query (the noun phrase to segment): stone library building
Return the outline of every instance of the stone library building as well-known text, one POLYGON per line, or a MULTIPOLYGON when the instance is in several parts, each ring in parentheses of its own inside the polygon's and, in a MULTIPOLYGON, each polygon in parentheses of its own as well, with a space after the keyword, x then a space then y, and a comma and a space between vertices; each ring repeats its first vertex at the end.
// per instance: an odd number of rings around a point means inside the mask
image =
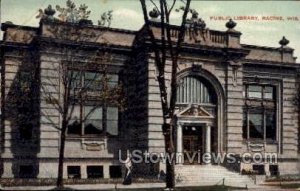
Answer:
MULTIPOLYGON (((137 150, 149 153, 165 153, 164 136, 162 132, 162 117, 161 100, 154 54, 145 26, 136 31, 97 26, 87 22, 77 24, 57 21, 49 17, 41 19, 38 27, 16 25, 10 22, 2 23, 3 39, 0 43, 1 79, 1 135, 0 166, 2 178, 56 178, 58 173, 58 161, 61 144, 62 126, 67 118, 65 137, 64 162, 64 178, 78 178, 82 179, 95 178, 120 178, 124 176, 125 168, 120 158, 125 161, 127 151, 137 150), (71 105, 65 113, 66 105, 71 105)), ((176 153, 183 153, 183 159, 176 162, 175 169, 176 177, 180 174, 201 177, 201 173, 213 174, 218 171, 218 176, 229 176, 243 179, 245 174, 253 173, 268 176, 291 174, 298 174, 300 170, 299 153, 299 65, 287 38, 278 39, 278 47, 269 47, 261 45, 242 44, 243 33, 236 29, 236 23, 231 20, 224 22, 224 31, 219 31, 207 28, 202 19, 197 29, 187 26, 178 61, 177 77, 176 124, 174 139, 176 153), (210 163, 203 162, 203 157, 198 157, 207 153, 211 156, 224 155, 226 161, 216 161, 211 158, 210 163), (188 156, 195 153, 197 157, 188 160, 188 156)), ((165 171, 165 165, 161 159, 158 163, 133 164, 134 177, 155 177, 165 171)), ((152 20, 150 26, 158 43, 160 40, 160 24, 152 20)), ((176 41, 179 33, 179 26, 170 26, 171 30, 172 40, 176 41)), ((166 63, 166 79, 171 77, 171 60, 168 56, 166 63)))

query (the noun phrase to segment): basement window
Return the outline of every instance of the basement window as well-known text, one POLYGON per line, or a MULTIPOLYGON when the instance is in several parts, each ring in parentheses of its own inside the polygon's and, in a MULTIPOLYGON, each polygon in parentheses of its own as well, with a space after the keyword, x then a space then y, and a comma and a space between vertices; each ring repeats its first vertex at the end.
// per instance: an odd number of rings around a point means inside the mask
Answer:
POLYGON ((80 166, 68 166, 67 168, 68 178, 71 179, 78 179, 76 178, 80 179, 81 177, 81 173, 80 166))
POLYGON ((19 168, 19 178, 35 178, 34 175, 35 177, 34 173, 34 169, 33 165, 21 165, 19 168))
POLYGON ((109 167, 110 178, 121 178, 122 176, 122 170, 121 166, 117 165, 114 165, 109 167))
POLYGON ((256 172, 256 174, 260 175, 264 175, 265 174, 264 165, 253 165, 252 167, 254 172, 256 172))
POLYGON ((279 175, 278 166, 279 165, 270 165, 269 167, 270 175, 273 176, 278 176, 279 175))
POLYGON ((88 178, 103 178, 103 166, 87 166, 87 174, 88 178))

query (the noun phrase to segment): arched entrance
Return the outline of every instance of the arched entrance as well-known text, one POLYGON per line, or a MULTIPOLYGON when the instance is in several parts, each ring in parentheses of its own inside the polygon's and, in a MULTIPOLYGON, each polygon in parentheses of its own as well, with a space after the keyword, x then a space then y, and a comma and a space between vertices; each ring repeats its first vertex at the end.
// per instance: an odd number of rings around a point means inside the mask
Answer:
POLYGON ((176 106, 178 110, 177 115, 177 153, 182 153, 184 156, 184 161, 180 161, 186 164, 203 164, 201 157, 204 153, 213 153, 222 152, 223 138, 222 134, 223 128, 222 120, 223 118, 223 92, 221 86, 217 80, 210 74, 207 71, 201 70, 201 72, 186 71, 181 73, 178 77, 177 100, 176 106))

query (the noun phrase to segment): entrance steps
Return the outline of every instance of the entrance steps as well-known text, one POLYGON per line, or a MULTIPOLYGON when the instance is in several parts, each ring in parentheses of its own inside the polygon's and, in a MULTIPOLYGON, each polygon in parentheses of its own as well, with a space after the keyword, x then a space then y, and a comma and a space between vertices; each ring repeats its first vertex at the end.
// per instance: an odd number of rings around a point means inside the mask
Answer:
POLYGON ((224 167, 217 165, 175 165, 175 180, 177 186, 185 185, 189 186, 200 185, 206 186, 207 185, 222 185, 240 187, 258 187, 251 178, 247 175, 242 175, 237 172, 230 171, 224 167))

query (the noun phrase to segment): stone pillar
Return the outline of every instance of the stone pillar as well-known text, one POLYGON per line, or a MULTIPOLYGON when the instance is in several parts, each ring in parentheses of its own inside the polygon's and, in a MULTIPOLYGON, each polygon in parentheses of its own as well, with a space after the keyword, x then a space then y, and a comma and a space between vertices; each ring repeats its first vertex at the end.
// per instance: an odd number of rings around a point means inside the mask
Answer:
POLYGON ((81 179, 87 179, 88 178, 87 171, 87 166, 86 165, 82 165, 80 166, 81 174, 81 179))
POLYGON ((207 125, 206 128, 206 148, 205 152, 207 153, 211 153, 211 126, 207 125))
MULTIPOLYGON (((206 126, 206 135, 205 139, 206 137, 205 141, 206 139, 205 149, 205 153, 208 153, 211 157, 211 126, 207 125, 206 126)), ((209 164, 211 163, 211 160, 208 161, 210 162, 206 164, 209 164)))
POLYGON ((103 178, 110 178, 109 167, 109 165, 108 164, 104 164, 103 167, 103 178))
POLYGON ((2 178, 14 178, 14 176, 12 168, 13 164, 12 166, 12 162, 5 162, 3 165, 3 171, 2 178))
POLYGON ((183 139, 182 132, 182 126, 179 124, 177 124, 177 156, 176 154, 177 158, 177 162, 178 164, 182 164, 183 162, 184 155, 183 154, 183 150, 182 146, 183 148, 182 139, 183 139))

